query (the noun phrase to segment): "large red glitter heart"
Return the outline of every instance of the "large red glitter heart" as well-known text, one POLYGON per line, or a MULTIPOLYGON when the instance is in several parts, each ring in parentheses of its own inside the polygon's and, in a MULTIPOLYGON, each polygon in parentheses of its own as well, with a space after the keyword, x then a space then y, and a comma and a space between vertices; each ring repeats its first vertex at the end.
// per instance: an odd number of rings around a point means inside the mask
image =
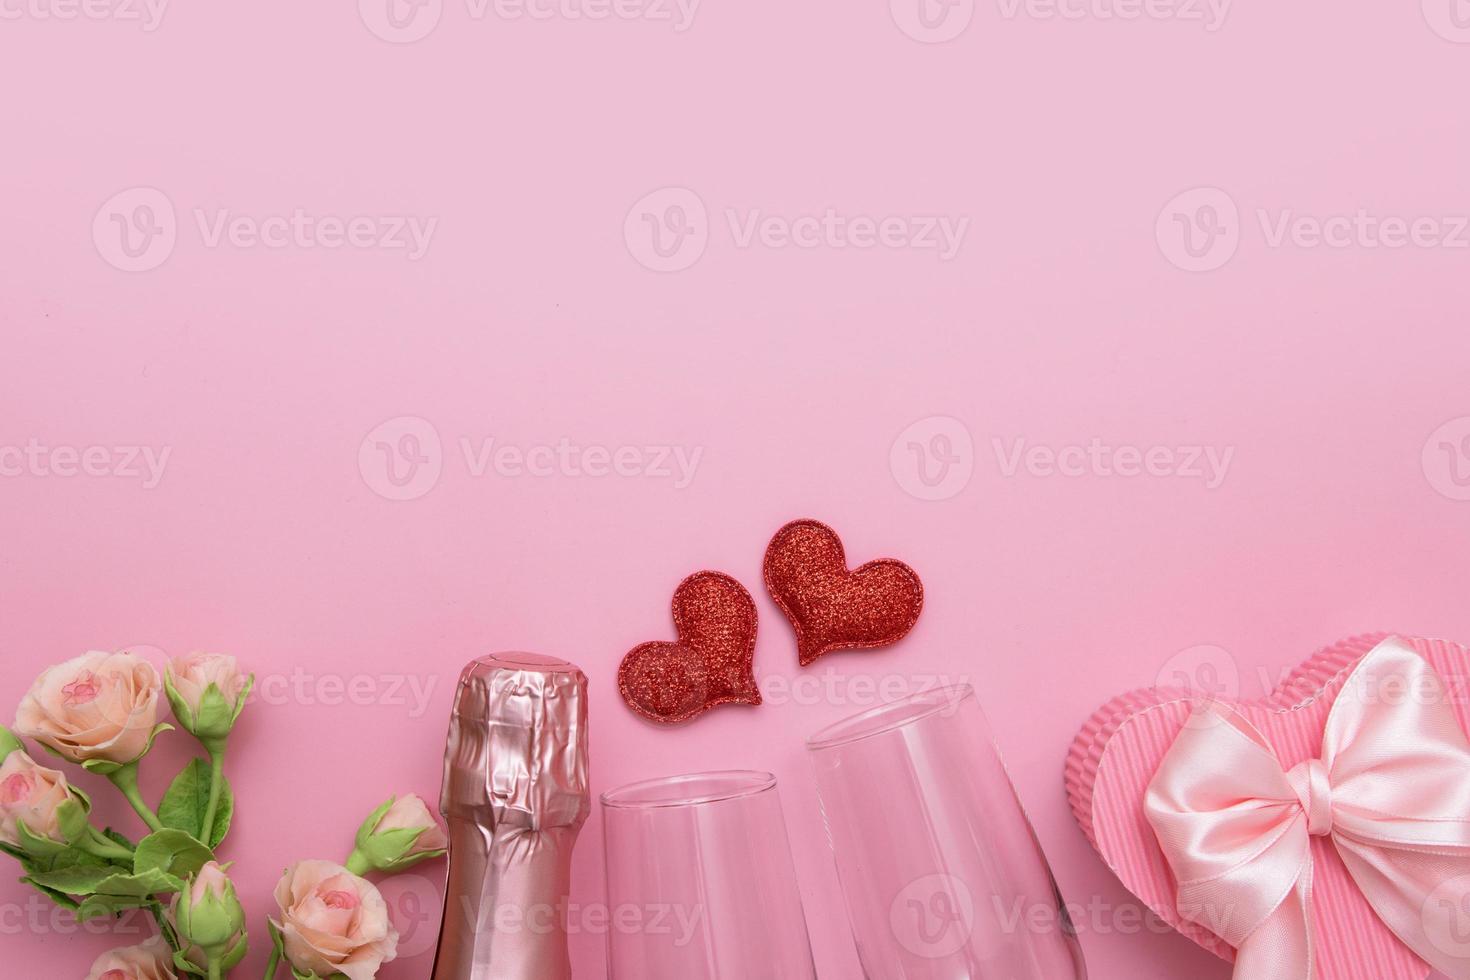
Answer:
POLYGON ((916 623, 923 606, 923 585, 915 572, 908 565, 894 559, 873 560, 852 571, 848 570, 842 541, 830 527, 815 520, 795 520, 780 529, 770 543, 763 563, 766 588, 796 630, 800 664, 805 666, 832 650, 872 648, 892 644, 906 635, 916 623))
POLYGON ((673 596, 673 615, 678 642, 647 642, 636 647, 624 657, 618 672, 619 692, 632 710, 651 721, 669 724, 685 721, 715 706, 726 703, 761 704, 761 697, 753 672, 753 658, 757 627, 757 611, 751 595, 738 581, 722 573, 703 570, 684 579, 673 596))

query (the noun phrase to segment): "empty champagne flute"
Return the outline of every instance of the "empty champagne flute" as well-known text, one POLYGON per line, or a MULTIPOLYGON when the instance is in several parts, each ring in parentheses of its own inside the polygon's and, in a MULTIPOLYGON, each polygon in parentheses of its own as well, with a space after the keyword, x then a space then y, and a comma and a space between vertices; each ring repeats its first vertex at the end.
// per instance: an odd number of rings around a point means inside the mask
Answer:
POLYGON ((687 775, 636 783, 602 795, 607 868, 609 980, 816 980, 811 951, 775 777, 764 772, 736 771, 687 775))
POLYGON ((972 687, 965 685, 934 690, 867 711, 820 731, 808 740, 822 807, 865 977, 875 980, 1084 980, 1086 972, 1081 950, 1044 855, 1009 780, 972 687))

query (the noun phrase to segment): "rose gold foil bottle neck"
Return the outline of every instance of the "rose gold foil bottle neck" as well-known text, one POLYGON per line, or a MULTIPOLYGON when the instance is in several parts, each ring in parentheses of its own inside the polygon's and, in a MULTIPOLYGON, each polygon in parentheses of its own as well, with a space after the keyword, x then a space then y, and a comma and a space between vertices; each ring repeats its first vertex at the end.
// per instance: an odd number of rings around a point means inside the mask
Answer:
POLYGON ((432 980, 570 980, 565 917, 573 846, 590 810, 586 675, 567 661, 530 653, 504 653, 473 660, 461 674, 449 726, 441 807, 449 827, 450 850, 445 912, 432 980))

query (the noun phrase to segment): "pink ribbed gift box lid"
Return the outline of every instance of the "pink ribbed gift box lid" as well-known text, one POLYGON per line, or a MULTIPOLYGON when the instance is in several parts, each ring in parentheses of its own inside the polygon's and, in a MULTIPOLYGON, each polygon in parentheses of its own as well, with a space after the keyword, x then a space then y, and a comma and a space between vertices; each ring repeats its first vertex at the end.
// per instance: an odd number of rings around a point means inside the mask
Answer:
MULTIPOLYGON (((1135 691, 1112 700, 1092 716, 1074 741, 1064 772, 1069 802, 1082 831, 1124 885, 1158 915, 1190 939, 1224 959, 1233 960, 1235 950, 1208 929, 1181 919, 1175 908, 1175 884, 1142 809, 1144 794, 1164 755, 1186 721, 1197 696, 1179 689, 1155 688, 1135 691)), ((1423 980, 1431 970, 1382 924, 1353 883, 1329 838, 1312 838, 1316 875, 1313 889, 1319 980, 1423 980)), ((1259 700, 1235 705, 1264 735, 1286 768, 1320 754, 1326 716, 1352 667, 1389 634, 1370 634, 1349 639, 1323 650, 1292 672, 1272 694, 1259 700)), ((1402 637, 1430 661, 1453 689, 1452 701, 1462 727, 1470 731, 1470 709, 1463 691, 1470 668, 1470 651, 1443 640, 1402 637)))

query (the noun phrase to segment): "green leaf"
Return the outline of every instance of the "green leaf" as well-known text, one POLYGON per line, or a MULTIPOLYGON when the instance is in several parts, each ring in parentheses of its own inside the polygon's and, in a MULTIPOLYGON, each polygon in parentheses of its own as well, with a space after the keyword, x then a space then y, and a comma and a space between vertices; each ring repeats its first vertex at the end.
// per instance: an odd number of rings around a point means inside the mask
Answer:
MULTIPOLYGON (((165 827, 184 831, 199 840, 203 841, 202 826, 210 791, 211 767, 204 759, 193 759, 170 785, 158 809, 158 815, 165 827)), ((211 848, 217 848, 229 831, 233 810, 233 795, 227 780, 223 785, 211 841, 204 842, 211 848)))
POLYGON ((69 842, 74 843, 83 837, 89 828, 88 813, 79 800, 69 799, 59 804, 56 810, 59 828, 64 838, 69 842))
POLYGON ((85 867, 105 869, 110 873, 116 870, 107 861, 73 846, 62 851, 45 855, 27 855, 21 862, 29 874, 42 874, 77 867, 85 867))
POLYGON ((237 721, 244 708, 249 697, 255 685, 256 677, 252 672, 247 678, 245 683, 236 699, 233 714, 232 721, 237 721))
POLYGON ((103 895, 136 897, 143 898, 156 893, 181 891, 184 887, 184 881, 155 867, 141 873, 129 875, 123 874, 114 874, 105 878, 96 885, 96 892, 103 895))
POLYGON ((17 822, 17 833, 22 849, 29 854, 45 856, 52 856, 66 851, 70 845, 36 835, 29 828, 23 819, 17 822))
POLYGON ((82 922, 109 915, 115 916, 132 909, 147 907, 149 903, 147 898, 141 897, 97 894, 89 896, 81 903, 76 912, 76 918, 82 922))
POLYGON ((176 968, 182 972, 197 976, 207 976, 207 972, 199 967, 188 958, 186 951, 182 950, 176 950, 173 955, 173 961, 176 968))
POLYGON ((70 895, 89 895, 98 891, 98 886, 104 881, 114 876, 107 868, 81 866, 79 865, 43 873, 34 873, 29 876, 29 881, 34 884, 70 895))
POLYGON ((192 876, 208 862, 214 860, 213 852, 186 831, 175 829, 167 829, 151 834, 140 842, 134 856, 134 871, 139 874, 156 869, 176 877, 185 878, 192 876))
POLYGON ((20 881, 34 888, 44 896, 59 906, 76 911, 79 907, 79 903, 68 895, 38 883, 30 877, 23 877, 20 881))

